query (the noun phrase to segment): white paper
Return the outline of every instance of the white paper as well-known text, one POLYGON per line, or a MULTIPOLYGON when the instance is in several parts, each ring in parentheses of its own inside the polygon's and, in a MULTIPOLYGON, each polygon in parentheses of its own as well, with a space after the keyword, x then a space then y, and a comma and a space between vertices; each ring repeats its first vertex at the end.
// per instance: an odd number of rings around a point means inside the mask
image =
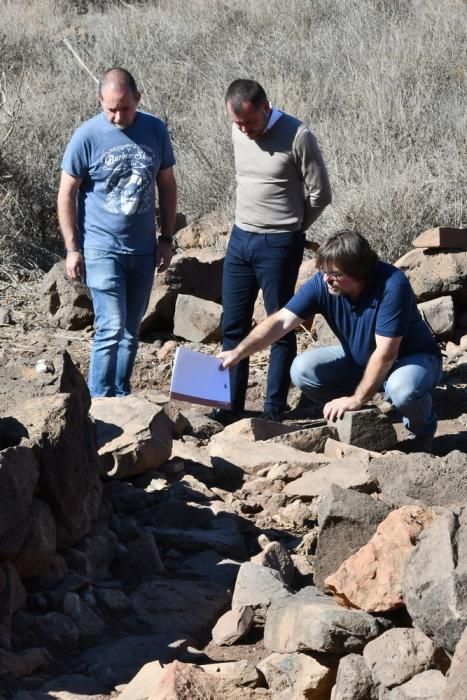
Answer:
POLYGON ((175 355, 170 391, 170 398, 211 406, 231 408, 230 389, 230 376, 228 370, 220 370, 220 360, 214 356, 198 352, 182 347, 177 347, 175 355))

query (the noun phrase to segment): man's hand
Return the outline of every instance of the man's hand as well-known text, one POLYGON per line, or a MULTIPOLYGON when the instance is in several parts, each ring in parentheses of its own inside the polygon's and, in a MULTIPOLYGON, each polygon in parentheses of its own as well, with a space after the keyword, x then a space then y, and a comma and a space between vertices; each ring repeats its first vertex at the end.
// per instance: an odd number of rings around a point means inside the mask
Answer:
POLYGON ((65 267, 67 276, 72 280, 84 280, 84 260, 81 252, 68 252, 66 256, 65 263, 65 267))
POLYGON ((352 411, 359 410, 364 404, 354 396, 344 396, 333 400, 326 403, 323 410, 323 414, 325 419, 333 422, 343 417, 346 411, 352 411))
POLYGON ((162 272, 168 269, 170 265, 173 256, 173 252, 171 244, 165 240, 160 240, 157 247, 156 264, 156 268, 158 272, 162 272))
POLYGON ((238 364, 241 359, 241 356, 237 349, 232 349, 234 350, 224 351, 220 352, 216 357, 222 361, 219 367, 220 370, 224 370, 237 364, 238 364))

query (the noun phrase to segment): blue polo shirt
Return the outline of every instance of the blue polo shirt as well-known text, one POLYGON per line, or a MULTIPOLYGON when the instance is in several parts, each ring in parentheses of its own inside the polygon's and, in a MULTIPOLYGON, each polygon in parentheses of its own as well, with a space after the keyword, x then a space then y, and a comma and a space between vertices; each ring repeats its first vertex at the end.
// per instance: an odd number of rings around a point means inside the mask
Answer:
POLYGON ((398 357, 401 357, 415 353, 426 353, 440 356, 440 349, 429 327, 423 319, 417 307, 415 295, 407 278, 399 269, 387 263, 378 261, 375 273, 370 283, 357 300, 353 300, 344 295, 334 295, 329 292, 322 272, 318 272, 303 285, 285 307, 300 318, 305 319, 316 313, 322 314, 341 343, 347 357, 351 358, 358 367, 365 368, 376 346, 375 334, 391 338, 402 336, 398 357))
POLYGON ((159 171, 175 165, 175 159, 166 126, 160 119, 150 114, 138 111, 132 124, 124 129, 118 129, 101 113, 83 123, 74 133, 63 156, 62 169, 69 174, 83 179, 78 194, 78 226, 85 249, 90 248, 134 254, 153 254, 156 246, 155 227, 155 180, 159 171))

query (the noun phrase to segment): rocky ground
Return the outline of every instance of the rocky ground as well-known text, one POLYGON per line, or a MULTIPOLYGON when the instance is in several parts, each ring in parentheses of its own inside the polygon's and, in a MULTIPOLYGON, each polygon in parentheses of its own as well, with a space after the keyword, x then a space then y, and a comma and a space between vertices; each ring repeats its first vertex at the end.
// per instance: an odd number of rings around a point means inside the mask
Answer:
MULTIPOLYGON (((0 700, 61 700, 269 698, 280 700, 465 700, 467 648, 467 598, 465 594, 467 473, 467 353, 458 336, 439 338, 445 351, 443 379, 434 396, 440 421, 432 455, 410 453, 402 425, 379 395, 374 407, 349 415, 336 425, 329 425, 291 389, 291 411, 281 424, 260 420, 268 353, 260 353, 252 362, 248 407, 252 417, 225 428, 207 417, 208 408, 169 401, 168 392, 175 342, 174 335, 148 328, 137 357, 132 397, 90 401, 85 382, 92 332, 89 326, 71 331, 71 321, 57 322, 57 303, 51 305, 42 283, 36 287, 13 284, 3 289, 0 342, 0 700)), ((315 328, 299 333, 300 349, 326 335, 315 328)), ((176 340, 213 354, 218 345, 214 341, 176 340)), ((177 285, 185 261, 175 264, 177 285)))

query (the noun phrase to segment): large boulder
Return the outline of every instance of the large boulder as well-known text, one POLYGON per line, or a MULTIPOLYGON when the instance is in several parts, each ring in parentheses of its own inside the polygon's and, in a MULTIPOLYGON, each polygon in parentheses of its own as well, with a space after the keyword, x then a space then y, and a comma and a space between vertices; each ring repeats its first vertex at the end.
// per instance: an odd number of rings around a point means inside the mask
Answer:
POLYGON ((404 605, 401 582, 404 565, 424 528, 428 526, 437 516, 433 510, 416 506, 405 506, 392 512, 378 527, 370 541, 341 565, 335 573, 325 579, 325 585, 342 605, 365 610, 369 612, 386 612, 404 605))
MULTIPOLYGON (((89 531, 95 521, 101 501, 101 484, 98 474, 98 458, 93 425, 88 415, 90 404, 90 395, 84 379, 66 351, 52 358, 50 362, 51 371, 38 374, 34 368, 12 365, 0 368, 0 412, 12 427, 10 442, 20 443, 21 449, 32 448, 39 467, 39 478, 35 487, 35 495, 49 506, 56 521, 57 531, 57 548, 70 546, 89 531)), ((46 511, 42 510, 41 522, 45 525, 46 511)), ((28 489, 24 489, 22 497, 27 499, 28 489)), ((30 522, 23 519, 24 526, 28 529, 30 522)))
POLYGON ((11 648, 11 623, 13 614, 25 605, 27 599, 27 595, 15 568, 11 563, 7 562, 0 565, 0 648, 8 650, 11 648))
POLYGON ((172 422, 162 406, 152 402, 136 393, 125 397, 93 398, 90 412, 96 423, 97 441, 98 450, 103 470, 108 475, 119 479, 142 473, 159 467, 169 459, 172 447, 172 422))
POLYGON ((441 296, 450 295, 457 301, 466 303, 467 299, 467 251, 416 248, 410 251, 394 264, 405 273, 408 278, 415 293, 417 300, 421 302, 441 296))
POLYGON ((157 328, 172 329, 176 302, 178 294, 185 294, 220 303, 221 299, 222 276, 224 253, 210 250, 191 250, 190 256, 180 255, 175 255, 169 268, 163 273, 156 275, 147 310, 142 322, 141 333, 157 328))
POLYGON ((264 646, 272 651, 287 653, 298 651, 312 651, 339 654, 361 651, 370 640, 375 638, 391 626, 389 622, 380 618, 376 618, 365 612, 345 609, 339 606, 333 599, 323 595, 313 587, 306 587, 293 596, 276 599, 267 612, 264 640, 264 646))
POLYGON ((34 499, 31 506, 29 528, 23 546, 14 560, 14 564, 20 576, 25 577, 34 576, 38 576, 47 571, 56 552, 56 527, 54 518, 48 505, 39 499, 34 499))
POLYGON ((53 266, 43 279, 40 289, 40 304, 48 314, 49 318, 59 327, 68 330, 78 330, 91 325, 94 318, 92 300, 88 289, 84 283, 78 280, 70 280, 66 274, 64 261, 60 261, 53 266))

